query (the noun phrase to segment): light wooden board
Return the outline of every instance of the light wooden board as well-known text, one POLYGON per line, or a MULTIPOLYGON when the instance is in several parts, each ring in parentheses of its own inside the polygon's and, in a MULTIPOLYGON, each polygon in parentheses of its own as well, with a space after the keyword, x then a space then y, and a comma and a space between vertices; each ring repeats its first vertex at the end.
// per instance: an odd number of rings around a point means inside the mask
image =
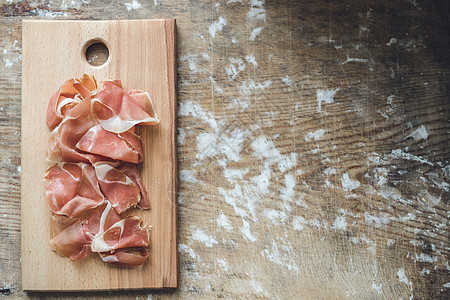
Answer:
POLYGON ((22 187, 21 191, 22 231, 22 288, 27 291, 66 291, 157 288, 177 288, 176 193, 176 114, 175 19, 159 20, 107 21, 23 21, 22 115, 22 187), (149 92, 162 123, 154 127, 142 127, 138 131, 143 141, 145 157, 140 169, 151 200, 152 209, 145 211, 134 210, 135 214, 140 215, 146 223, 152 225, 150 253, 150 259, 140 268, 119 268, 106 265, 95 255, 75 263, 71 263, 51 250, 48 244, 50 232, 50 212, 44 195, 43 174, 48 165, 45 159, 49 132, 45 122, 47 104, 50 97, 64 81, 72 77, 81 76, 85 73, 95 75, 98 81, 105 79, 121 79, 125 89, 137 88, 149 92), (104 40, 109 48, 109 59, 103 66, 93 67, 85 59, 83 48, 93 39, 104 40))

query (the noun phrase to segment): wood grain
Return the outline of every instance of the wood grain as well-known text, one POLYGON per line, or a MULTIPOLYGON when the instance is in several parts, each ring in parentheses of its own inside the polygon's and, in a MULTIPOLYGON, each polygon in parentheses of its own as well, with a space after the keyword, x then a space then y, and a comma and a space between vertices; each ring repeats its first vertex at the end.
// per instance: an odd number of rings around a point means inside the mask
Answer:
POLYGON ((22 231, 22 288, 27 291, 62 291, 135 289, 152 288, 177 288, 176 197, 176 158, 175 29, 175 20, 162 20, 114 21, 24 21, 23 26, 22 105, 22 181, 21 185, 22 231), (140 167, 144 184, 151 200, 151 211, 132 211, 143 218, 145 223, 153 226, 150 244, 150 259, 140 268, 119 268, 106 265, 96 255, 76 263, 71 263, 51 250, 48 245, 50 233, 50 212, 46 202, 42 180, 47 164, 45 157, 49 132, 45 124, 46 108, 50 96, 67 79, 80 76, 85 73, 92 74, 100 81, 104 79, 120 79, 125 89, 137 88, 149 92, 161 121, 157 126, 138 128, 138 134, 142 137, 145 158, 140 167), (109 50, 109 58, 103 66, 94 67, 86 61, 85 50, 93 40, 105 42, 109 50))
POLYGON ((0 287, 17 299, 39 298, 68 299, 83 297, 102 299, 411 299, 448 299, 448 205, 450 108, 448 88, 450 61, 450 32, 447 0, 378 1, 372 0, 336 1, 314 0, 290 1, 186 1, 131 1, 25 1, 0 4, 0 44, 8 53, 0 54, 0 123, 4 138, 0 140, 2 163, 0 170, 0 217, 0 238, 7 246, 0 249, 0 287), (178 218, 180 273, 179 289, 169 293, 141 292, 26 294, 20 285, 20 169, 19 149, 21 65, 21 20, 29 17, 52 19, 112 19, 177 18, 178 88, 178 163, 179 169, 178 218), (255 153, 252 143, 263 135, 273 146, 267 154, 279 154, 280 162, 255 153), (322 113, 318 112, 317 91, 337 89, 333 103, 322 102, 322 113), (357 189, 343 190, 342 177, 346 174, 361 184, 357 189), (271 172, 267 191, 257 187, 254 178, 267 173, 271 172), (411 137, 423 124, 428 138, 411 137), (288 174, 294 177, 293 195, 286 184, 288 174), (325 130, 322 137, 306 139, 308 133, 325 130), (237 138, 231 134, 237 129, 244 133, 237 138), (135 2, 141 5, 136 10, 129 5, 135 2), (14 64, 6 68, 6 60, 14 64))

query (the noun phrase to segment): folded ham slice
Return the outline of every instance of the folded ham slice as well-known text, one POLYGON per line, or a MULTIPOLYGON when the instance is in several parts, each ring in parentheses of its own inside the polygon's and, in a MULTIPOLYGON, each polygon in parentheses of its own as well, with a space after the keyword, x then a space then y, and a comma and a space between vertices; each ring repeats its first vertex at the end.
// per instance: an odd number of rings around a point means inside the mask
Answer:
POLYGON ((95 172, 95 170, 91 165, 83 163, 59 163, 47 169, 44 179, 45 185, 46 195, 50 209, 56 214, 74 217, 85 211, 96 207, 102 204, 104 200, 104 196, 101 192, 95 172))
POLYGON ((149 255, 149 252, 147 248, 126 248, 122 249, 117 249, 114 253, 104 252, 99 254, 102 260, 107 263, 119 266, 138 266, 143 264, 147 259, 149 255))
POLYGON ((139 124, 146 125, 153 125, 159 123, 159 120, 155 112, 151 99, 147 93, 144 93, 137 90, 132 90, 126 94, 119 83, 112 81, 103 81, 105 89, 99 92, 96 97, 92 99, 92 103, 93 110, 98 119, 99 122, 104 129, 111 132, 118 133, 126 132, 134 126, 139 124))
POLYGON ((61 255, 67 257, 72 261, 76 261, 88 256, 93 253, 90 249, 90 245, 92 238, 87 233, 85 228, 86 226, 77 218, 74 223, 63 230, 50 240, 50 247, 55 251, 61 255))
POLYGON ((129 177, 119 170, 106 163, 96 163, 94 166, 97 177, 99 181, 99 184, 103 193, 112 205, 115 210, 120 214, 124 212, 131 207, 135 207, 141 199, 141 192, 139 186, 129 177))
POLYGON ((84 74, 82 78, 73 78, 65 82, 51 98, 47 111, 47 125, 51 131, 59 124, 67 113, 77 104, 83 100, 89 98, 97 93, 97 82, 93 76, 84 74))
POLYGON ((118 134, 110 132, 102 128, 100 124, 90 128, 78 142, 75 147, 80 150, 110 158, 112 159, 135 163, 142 161, 143 157, 143 151, 141 139, 137 135, 130 131, 123 132, 118 134))

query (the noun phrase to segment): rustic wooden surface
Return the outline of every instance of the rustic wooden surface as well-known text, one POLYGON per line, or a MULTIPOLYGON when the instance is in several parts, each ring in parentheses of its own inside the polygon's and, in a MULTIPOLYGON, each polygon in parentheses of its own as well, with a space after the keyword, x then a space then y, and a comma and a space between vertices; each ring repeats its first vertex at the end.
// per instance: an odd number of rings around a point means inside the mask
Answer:
POLYGON ((171 19, 161 20, 102 21, 27 21, 23 22, 22 49, 23 56, 22 69, 21 193, 22 243, 22 289, 28 291, 66 291, 159 288, 173 288, 177 286, 176 201, 176 144, 175 41, 175 21, 171 19), (50 132, 46 125, 46 110, 41 108, 48 106, 48 99, 70 75, 79 76, 86 73, 94 75, 98 81, 113 78, 121 78, 125 90, 138 88, 148 91, 161 122, 156 126, 139 126, 137 132, 142 138, 144 160, 141 164, 143 182, 151 202, 151 210, 134 209, 131 213, 140 216, 146 224, 151 225, 153 229, 150 235, 150 258, 143 266, 136 268, 115 268, 102 262, 98 255, 74 263, 52 251, 49 246, 51 212, 46 201, 42 178, 47 167, 46 154, 50 132), (94 67, 90 64, 82 51, 93 39, 106 41, 110 56, 105 65, 94 67), (36 268, 41 276, 35 276, 36 268), (44 77, 46 84, 41 83, 44 77), (136 72, 140 68, 144 71, 136 72))
POLYGON ((448 232, 450 173, 449 158, 450 104, 448 90, 449 52, 449 3, 443 0, 359 1, 279 1, 271 4, 262 0, 194 1, 9 1, 1 3, 0 50, 0 123, 2 127, 1 151, 0 236, 0 292, 17 298, 36 297, 72 298, 87 295, 98 298, 163 299, 167 298, 354 299, 445 299, 449 292, 448 232), (20 285, 20 150, 21 20, 29 17, 80 19, 176 18, 178 37, 178 125, 180 289, 160 294, 146 292, 95 294, 24 294, 20 285))

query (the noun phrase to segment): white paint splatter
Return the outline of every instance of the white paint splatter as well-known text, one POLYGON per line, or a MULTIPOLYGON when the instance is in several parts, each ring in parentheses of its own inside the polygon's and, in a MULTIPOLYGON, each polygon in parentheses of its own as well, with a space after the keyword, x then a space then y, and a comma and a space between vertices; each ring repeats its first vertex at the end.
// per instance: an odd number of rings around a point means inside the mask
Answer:
POLYGON ((372 288, 380 295, 382 294, 382 284, 381 282, 378 286, 374 281, 372 284, 372 288))
POLYGON ((258 240, 253 236, 253 235, 250 230, 250 223, 243 219, 243 225, 240 229, 241 233, 242 233, 244 238, 247 240, 254 242, 258 240))
POLYGON ((255 183, 262 194, 266 194, 269 192, 269 188, 271 175, 271 171, 269 167, 268 166, 261 170, 261 174, 251 178, 251 182, 255 183))
POLYGON ((392 246, 395 242, 396 241, 392 239, 388 239, 387 241, 387 245, 388 247, 392 246))
POLYGON ((21 166, 19 166, 21 165, 17 166, 17 172, 20 173, 21 173, 21 166))
POLYGON ((299 216, 295 216, 294 215, 292 224, 294 229, 295 230, 300 231, 304 229, 304 227, 307 223, 305 219, 303 217, 299 216))
POLYGON ((293 86, 294 84, 289 75, 284 76, 286 77, 281 78, 282 82, 289 86, 293 86))
POLYGON ((342 175, 341 182, 342 186, 345 191, 351 191, 359 187, 360 186, 360 182, 358 180, 354 179, 350 179, 349 175, 346 173, 342 175))
POLYGON ((207 247, 212 247, 216 244, 218 244, 218 243, 213 237, 208 235, 201 229, 197 228, 193 233, 191 237, 189 237, 193 240, 199 241, 207 247))
POLYGON ((249 40, 251 41, 255 41, 256 37, 261 33, 262 29, 266 28, 264 27, 260 27, 253 29, 253 30, 250 35, 249 40))
POLYGON ((324 135, 325 131, 326 130, 320 129, 314 132, 309 132, 305 137, 305 141, 309 141, 313 139, 317 141, 318 140, 324 135))
POLYGON ((344 215, 337 215, 332 226, 333 229, 339 230, 343 230, 345 231, 347 227, 347 223, 346 219, 344 215))
POLYGON ((218 131, 219 127, 217 122, 210 112, 206 112, 201 106, 200 104, 192 101, 193 100, 187 100, 189 101, 181 102, 180 104, 179 111, 179 115, 184 116, 192 115, 195 119, 196 118, 200 119, 209 124, 211 128, 215 131, 218 131))
POLYGON ((427 275, 431 273, 431 271, 429 269, 423 268, 421 272, 418 274, 421 276, 427 275))
POLYGON ((424 139, 425 141, 428 137, 428 133, 424 125, 421 125, 420 127, 415 130, 409 135, 404 139, 412 137, 415 140, 419 140, 424 139))
POLYGON ((192 183, 197 183, 198 181, 196 177, 195 176, 192 171, 188 170, 180 170, 180 179, 185 182, 192 183))
POLYGON ((390 46, 397 43, 398 42, 396 38, 391 38, 389 42, 385 44, 388 46, 390 46))
POLYGON ((180 144, 184 144, 185 136, 186 138, 186 133, 184 129, 182 128, 178 128, 177 142, 180 144))
POLYGON ((295 177, 291 174, 289 173, 285 175, 285 188, 280 189, 281 195, 281 199, 285 200, 286 201, 291 202, 294 195, 294 189, 296 184, 295 181, 295 177))
POLYGON ((218 154, 217 149, 217 138, 215 133, 202 133, 197 136, 197 148, 198 154, 197 152, 196 157, 201 160, 202 160, 207 157, 214 156, 218 154))
POLYGON ((233 81, 238 76, 240 72, 244 71, 246 66, 242 59, 239 58, 239 59, 232 57, 230 59, 229 57, 230 65, 226 67, 225 68, 225 69, 228 75, 233 81))
POLYGON ((443 287, 446 288, 450 288, 450 282, 443 284, 443 287))
POLYGON ((413 155, 409 153, 407 153, 400 149, 393 149, 391 153, 391 157, 396 158, 407 160, 421 162, 419 163, 427 164, 431 166, 434 166, 434 164, 426 159, 422 158, 423 157, 413 155))
POLYGON ((248 54, 250 55, 246 55, 245 58, 249 64, 250 63, 253 64, 254 67, 257 67, 258 65, 258 63, 257 63, 255 58, 253 54, 248 54))
POLYGON ((351 58, 347 56, 347 59, 344 61, 339 62, 342 64, 340 65, 343 65, 351 62, 362 63, 368 63, 368 59, 358 58, 351 58))
POLYGON ((282 173, 283 172, 284 172, 293 168, 293 167, 297 165, 297 153, 294 152, 289 155, 290 156, 285 156, 281 155, 281 157, 278 163, 278 167, 282 173))
POLYGON ((249 20, 254 22, 260 20, 265 22, 266 18, 266 12, 263 6, 265 1, 261 0, 251 0, 250 5, 250 10, 247 14, 247 17, 249 20))
POLYGON ((257 293, 259 293, 263 292, 263 288, 261 287, 260 283, 253 279, 252 278, 250 282, 252 286, 257 293))
POLYGON ((129 3, 125 3, 125 5, 128 11, 135 10, 137 10, 141 8, 141 4, 136 0, 131 0, 133 1, 129 3))
POLYGON ((322 110, 322 102, 328 103, 329 104, 334 102, 334 97, 336 93, 336 92, 340 90, 339 88, 335 89, 330 89, 332 90, 326 89, 318 89, 316 93, 318 105, 317 112, 321 112, 322 110))
POLYGON ((411 287, 412 287, 412 282, 408 280, 408 278, 406 277, 404 268, 400 268, 397 273, 398 278, 399 276, 399 281, 404 283, 411 287))
POLYGON ((265 210, 264 213, 265 217, 271 221, 274 225, 277 225, 284 224, 287 217, 287 215, 286 213, 282 211, 276 210, 270 209, 272 210, 265 210))
POLYGON ((282 267, 286 267, 289 271, 293 271, 297 273, 299 272, 299 267, 294 263, 296 254, 293 250, 292 246, 288 239, 284 239, 279 237, 277 237, 272 240, 270 249, 266 249, 260 252, 263 257, 267 257, 269 260, 282 267))
POLYGON ((178 244, 178 250, 179 252, 183 251, 187 254, 193 259, 198 260, 196 261, 201 261, 201 259, 199 257, 190 246, 183 244, 179 243, 181 244, 178 244))
POLYGON ((217 220, 217 222, 218 226, 224 228, 228 231, 231 231, 233 228, 227 216, 222 212, 220 212, 220 214, 217 220))
POLYGON ((209 33, 212 38, 215 38, 216 33, 222 31, 223 27, 227 25, 227 20, 220 16, 218 21, 217 21, 213 23, 209 26, 209 33))
POLYGON ((228 272, 230 269, 228 262, 224 259, 218 259, 217 262, 218 266, 224 270, 226 272, 228 272))
POLYGON ((388 105, 392 105, 393 101, 395 97, 395 95, 389 95, 387 98, 387 103, 388 105))
POLYGON ((365 221, 370 224, 375 225, 375 227, 380 227, 381 225, 385 225, 389 223, 390 221, 390 219, 386 213, 380 213, 380 215, 378 216, 372 215, 368 212, 366 212, 364 213, 365 221))

